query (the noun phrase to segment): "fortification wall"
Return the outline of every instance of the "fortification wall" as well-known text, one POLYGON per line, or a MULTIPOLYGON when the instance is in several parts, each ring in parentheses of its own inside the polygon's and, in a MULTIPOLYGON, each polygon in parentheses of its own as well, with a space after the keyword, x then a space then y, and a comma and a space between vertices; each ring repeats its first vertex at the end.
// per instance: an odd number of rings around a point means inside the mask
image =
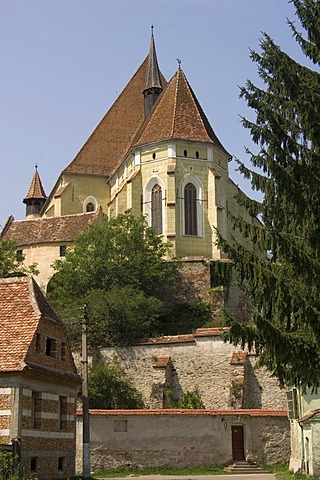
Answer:
POLYGON ((222 329, 212 328, 209 329, 198 329, 195 334, 166 337, 131 346, 121 347, 106 347, 101 350, 101 354, 104 359, 110 362, 116 361, 120 366, 133 381, 137 389, 141 391, 147 408, 161 408, 166 407, 166 392, 170 391, 170 395, 176 403, 186 391, 198 390, 206 408, 213 409, 245 408, 276 409, 287 409, 285 390, 280 389, 276 380, 270 377, 269 373, 263 369, 255 370, 256 356, 224 342, 221 337, 222 329))

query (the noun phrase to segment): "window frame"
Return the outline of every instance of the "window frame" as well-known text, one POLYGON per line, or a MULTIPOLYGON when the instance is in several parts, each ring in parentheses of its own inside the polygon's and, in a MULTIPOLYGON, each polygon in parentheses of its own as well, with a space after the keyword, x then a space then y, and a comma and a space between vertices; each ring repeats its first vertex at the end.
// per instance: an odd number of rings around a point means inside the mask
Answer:
POLYGON ((96 211, 98 207, 98 203, 96 199, 91 195, 90 194, 83 202, 83 213, 91 213, 96 211), (94 208, 93 210, 87 211, 87 207, 89 204, 93 204, 94 208))
POLYGON ((193 173, 187 173, 183 178, 180 184, 179 194, 180 200, 180 218, 181 234, 183 237, 200 238, 204 238, 203 225, 203 218, 204 214, 203 201, 203 187, 201 182, 197 176, 193 173), (186 216, 185 195, 185 188, 188 184, 192 184, 195 188, 196 192, 196 219, 197 233, 195 234, 186 233, 186 224, 185 220, 186 216))
POLYGON ((165 203, 165 198, 166 194, 165 185, 162 179, 157 175, 153 175, 146 183, 144 191, 143 200, 143 213, 145 216, 149 227, 152 227, 152 193, 153 189, 157 184, 161 189, 161 227, 162 225, 161 232, 163 233, 158 233, 158 235, 165 235, 166 231, 166 226, 165 203))

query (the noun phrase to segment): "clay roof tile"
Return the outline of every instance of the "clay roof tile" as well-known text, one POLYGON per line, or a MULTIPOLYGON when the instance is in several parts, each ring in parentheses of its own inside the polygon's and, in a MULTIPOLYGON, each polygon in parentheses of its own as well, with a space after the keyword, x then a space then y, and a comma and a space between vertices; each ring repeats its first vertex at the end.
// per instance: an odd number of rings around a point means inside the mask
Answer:
POLYGON ((25 366, 25 359, 32 340, 38 327, 39 321, 42 316, 49 318, 55 322, 61 324, 61 322, 47 302, 36 282, 30 277, 18 277, 12 278, 0 279, 0 328, 1 332, 0 341, 0 372, 15 371, 21 371, 25 366))
POLYGON ((12 221, 3 232, 2 238, 6 240, 14 240, 18 246, 22 246, 32 244, 60 242, 72 242, 83 230, 89 223, 98 219, 99 213, 99 209, 95 212, 81 214, 67 215, 59 217, 44 217, 36 219, 29 219, 18 221, 12 221))
POLYGON ((224 148, 214 132, 197 99, 181 68, 179 68, 166 87, 157 101, 150 116, 146 120, 135 140, 136 145, 148 144, 170 139, 174 139, 187 140, 212 143, 218 146, 224 150, 224 148))
POLYGON ((23 200, 25 204, 28 199, 46 199, 47 197, 43 188, 41 180, 38 171, 36 170, 34 174, 27 194, 23 200))

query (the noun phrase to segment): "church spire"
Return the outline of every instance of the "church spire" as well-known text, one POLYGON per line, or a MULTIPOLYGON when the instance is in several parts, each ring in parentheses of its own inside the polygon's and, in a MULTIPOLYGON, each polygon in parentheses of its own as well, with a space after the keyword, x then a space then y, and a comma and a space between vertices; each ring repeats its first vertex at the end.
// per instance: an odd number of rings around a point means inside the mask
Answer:
POLYGON ((157 58, 154 40, 153 31, 153 25, 151 28, 151 36, 149 53, 148 58, 148 63, 145 88, 143 92, 144 96, 144 106, 145 118, 148 116, 158 96, 159 96, 163 89, 161 81, 161 76, 157 58))
POLYGON ((38 171, 38 167, 39 166, 35 165, 35 171, 27 194, 23 201, 26 205, 26 215, 27 217, 31 216, 35 217, 39 216, 42 208, 47 198, 47 197, 44 191, 38 171))

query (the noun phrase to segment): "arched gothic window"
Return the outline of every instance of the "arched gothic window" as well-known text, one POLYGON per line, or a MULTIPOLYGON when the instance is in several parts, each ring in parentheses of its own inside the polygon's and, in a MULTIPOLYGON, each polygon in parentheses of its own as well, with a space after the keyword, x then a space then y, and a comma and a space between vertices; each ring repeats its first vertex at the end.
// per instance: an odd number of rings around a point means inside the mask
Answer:
POLYGON ((151 225, 155 230, 157 235, 161 235, 163 233, 162 230, 162 190, 159 184, 155 184, 152 189, 151 194, 151 225))
POLYGON ((95 212, 97 209, 98 205, 97 201, 94 197, 90 195, 84 200, 83 205, 83 212, 86 213, 95 212))
POLYGON ((88 204, 87 202, 86 209, 87 214, 88 212, 92 212, 95 211, 95 207, 93 203, 91 202, 89 202, 88 204))
POLYGON ((190 182, 185 185, 184 191, 184 215, 185 235, 198 235, 197 207, 197 189, 193 183, 190 182))

